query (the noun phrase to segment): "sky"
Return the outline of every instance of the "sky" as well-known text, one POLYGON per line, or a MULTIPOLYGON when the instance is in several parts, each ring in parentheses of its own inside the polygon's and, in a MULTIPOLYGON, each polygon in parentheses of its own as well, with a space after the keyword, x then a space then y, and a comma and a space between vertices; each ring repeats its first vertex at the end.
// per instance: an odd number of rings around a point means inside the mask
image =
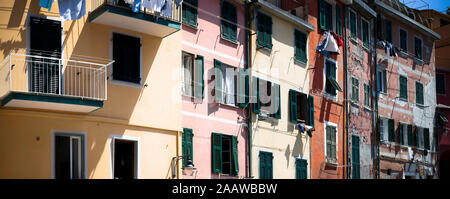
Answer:
POLYGON ((450 0, 402 0, 400 1, 404 3, 408 6, 412 8, 417 8, 420 10, 424 9, 428 9, 428 7, 425 7, 423 6, 427 4, 422 3, 425 2, 429 4, 429 8, 432 9, 445 13, 446 10, 449 5, 450 7, 450 0))

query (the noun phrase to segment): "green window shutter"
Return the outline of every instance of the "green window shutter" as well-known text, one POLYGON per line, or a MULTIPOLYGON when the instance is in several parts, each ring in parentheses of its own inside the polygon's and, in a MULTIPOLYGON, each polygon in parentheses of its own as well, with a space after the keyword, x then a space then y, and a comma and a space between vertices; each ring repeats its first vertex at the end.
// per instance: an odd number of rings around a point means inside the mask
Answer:
MULTIPOLYGON (((436 93, 439 94, 443 94, 447 93, 445 91, 445 75, 443 74, 436 74, 436 93)), ((447 81, 449 81, 448 79, 447 81)))
POLYGON ((267 30, 266 35, 267 33, 266 42, 266 47, 270 49, 272 48, 272 18, 268 16, 266 16, 266 32, 267 30))
POLYGON ((356 18, 356 14, 354 12, 350 12, 350 27, 351 37, 356 38, 357 38, 357 29, 356 18))
POLYGON ((273 179, 273 155, 272 153, 268 153, 267 158, 266 157, 267 162, 266 164, 268 165, 267 174, 268 179, 273 179))
POLYGON ((408 146, 412 146, 414 145, 413 142, 413 138, 412 125, 408 125, 407 128, 408 132, 407 137, 408 135, 408 146))
POLYGON ((215 173, 222 173, 222 134, 212 133, 212 172, 215 173))
POLYGON ((306 54, 306 34, 303 33, 303 32, 296 30, 295 31, 295 38, 294 36, 295 44, 295 58, 300 61, 305 62, 307 61, 306 54))
POLYGON ((275 85, 276 88, 277 86, 278 94, 275 94, 274 100, 275 104, 278 104, 278 108, 274 116, 277 119, 281 119, 281 90, 280 85, 276 84, 275 85))
POLYGON ((183 167, 185 167, 187 163, 187 161, 189 158, 192 162, 193 160, 193 130, 188 128, 184 128, 183 130, 182 141, 182 155, 187 157, 182 159, 182 163, 183 167))
POLYGON ((289 95, 290 113, 290 121, 295 124, 297 123, 297 92, 291 89, 289 91, 289 95))
POLYGON ((182 22, 185 24, 197 27, 197 14, 198 0, 185 0, 183 1, 182 10, 182 22), (189 5, 186 4, 191 4, 189 5))
POLYGON ((424 134, 424 147, 426 150, 430 150, 430 138, 429 129, 427 128, 425 128, 423 132, 424 134))
POLYGON ((366 107, 370 107, 370 86, 366 84, 364 84, 364 104, 366 107))
POLYGON ((252 84, 253 91, 254 92, 252 92, 254 96, 253 97, 255 98, 255 102, 253 104, 253 112, 257 114, 261 113, 260 112, 261 106, 259 90, 259 78, 255 77, 253 77, 253 82, 252 80, 253 86, 252 84))
POLYGON ((359 80, 355 78, 352 77, 352 100, 355 102, 359 102, 359 80))
POLYGON ((232 151, 233 165, 232 174, 236 176, 239 174, 239 170, 238 155, 238 143, 237 136, 232 136, 232 151))
POLYGON ((306 160, 302 159, 296 159, 296 179, 307 179, 307 166, 308 164, 306 160))
POLYGON ((422 84, 418 82, 416 82, 416 104, 420 104, 423 105, 424 103, 423 87, 423 84, 422 84))
POLYGON ((392 42, 392 22, 387 20, 385 21, 386 29, 386 41, 390 42, 391 44, 392 42))
POLYGON ((400 29, 400 48, 405 51, 407 51, 407 35, 406 31, 400 29))
POLYGON ((342 11, 340 6, 338 5, 336 5, 336 34, 337 34, 342 37, 342 11))
POLYGON ((264 15, 260 13, 258 13, 257 18, 257 39, 258 45, 263 46, 265 46, 265 40, 264 42, 265 34, 264 36, 265 28, 264 19, 264 15))
POLYGON ((311 94, 308 98, 308 105, 309 105, 308 109, 309 121, 309 125, 313 127, 314 129, 315 123, 315 117, 314 102, 314 98, 311 94))
POLYGON ((363 45, 368 48, 369 46, 369 26, 368 22, 364 21, 362 21, 362 35, 363 45))
POLYGON ((194 82, 194 96, 197 98, 202 98, 205 96, 203 95, 204 89, 204 57, 200 55, 197 55, 195 63, 195 71, 194 82))
POLYGON ((415 147, 419 147, 419 135, 418 132, 419 134, 418 127, 415 127, 414 132, 414 145, 415 147))
POLYGON ((405 144, 403 143, 403 139, 404 141, 403 134, 404 132, 403 131, 404 127, 403 129, 403 124, 402 124, 399 122, 397 130, 398 132, 398 143, 401 145, 405 144))
POLYGON ((249 102, 249 77, 248 70, 246 69, 241 69, 243 68, 239 69, 239 80, 238 99, 238 103, 239 107, 244 108, 246 107, 249 102))
POLYGON ((223 72, 222 63, 218 60, 214 59, 215 79, 215 99, 217 103, 222 103, 223 89, 222 81, 223 77, 223 72))
POLYGON ((360 177, 360 146, 359 137, 357 136, 352 136, 352 179, 359 179, 360 177))
POLYGON ((336 149, 337 151, 336 140, 336 128, 334 127, 330 128, 332 129, 331 142, 332 140, 332 154, 333 154, 332 156, 333 160, 337 160, 336 151, 337 153, 336 149))
POLYGON ((389 119, 388 122, 388 140, 391 142, 395 142, 395 132, 394 128, 395 122, 393 119, 389 119))
POLYGON ((318 0, 319 16, 319 25, 320 29, 325 30, 326 30, 326 9, 324 0, 318 0))
POLYGON ((237 41, 237 25, 236 25, 238 21, 237 20, 237 9, 233 4, 231 11, 231 15, 230 20, 235 24, 231 24, 231 30, 230 32, 231 36, 231 40, 233 41, 237 41))
POLYGON ((236 26, 237 20, 237 11, 236 7, 232 4, 226 1, 222 1, 221 12, 221 16, 223 20, 222 19, 221 26, 222 26, 221 31, 222 37, 232 41, 236 41, 237 39, 236 32, 237 34, 237 24, 236 26))
POLYGON ((422 41, 420 39, 416 38, 415 39, 415 55, 418 59, 422 59, 422 41))
POLYGON ((407 91, 407 78, 403 76, 401 76, 399 77, 400 85, 400 98, 407 100, 408 100, 407 91))
POLYGON ((329 159, 333 158, 332 157, 332 153, 331 149, 332 147, 331 136, 332 132, 331 134, 331 128, 330 126, 326 126, 326 133, 325 131, 326 135, 326 157, 329 159))
POLYGON ((273 160, 273 156, 272 153, 264 152, 260 151, 259 156, 260 161, 259 164, 259 175, 260 179, 272 179, 273 177, 273 168, 272 164, 273 160))

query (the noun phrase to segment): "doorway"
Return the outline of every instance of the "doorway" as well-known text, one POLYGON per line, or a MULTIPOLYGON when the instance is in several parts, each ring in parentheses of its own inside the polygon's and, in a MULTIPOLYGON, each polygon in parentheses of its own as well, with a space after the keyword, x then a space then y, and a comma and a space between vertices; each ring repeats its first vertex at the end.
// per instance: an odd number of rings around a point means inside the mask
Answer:
POLYGON ((137 142, 135 141, 119 139, 114 139, 114 152, 113 156, 114 164, 113 162, 114 168, 114 179, 133 179, 137 178, 137 142))
POLYGON ((85 177, 84 174, 85 167, 84 160, 84 142, 82 136, 66 135, 61 134, 59 135, 55 135, 54 140, 54 175, 55 179, 82 179, 85 177))

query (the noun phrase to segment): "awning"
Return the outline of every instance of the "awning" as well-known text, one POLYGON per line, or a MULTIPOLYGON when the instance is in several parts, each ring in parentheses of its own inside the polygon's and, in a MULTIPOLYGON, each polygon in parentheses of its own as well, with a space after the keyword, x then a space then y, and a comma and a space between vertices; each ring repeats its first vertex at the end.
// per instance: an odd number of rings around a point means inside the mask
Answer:
POLYGON ((336 80, 332 78, 328 77, 327 76, 327 81, 329 81, 329 82, 334 88, 335 89, 339 91, 339 92, 343 92, 343 91, 336 80))

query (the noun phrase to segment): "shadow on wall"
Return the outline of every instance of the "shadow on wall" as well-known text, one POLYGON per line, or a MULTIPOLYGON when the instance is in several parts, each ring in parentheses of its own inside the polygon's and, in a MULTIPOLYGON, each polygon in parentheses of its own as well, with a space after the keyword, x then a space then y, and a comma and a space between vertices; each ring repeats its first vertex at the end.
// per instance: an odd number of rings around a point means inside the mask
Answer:
POLYGON ((26 49, 26 29, 25 24, 22 24, 23 19, 26 18, 27 14, 39 14, 40 12, 39 1, 30 0, 30 4, 28 10, 26 10, 26 6, 29 0, 15 0, 13 7, 0 7, 0 11, 9 12, 11 13, 7 24, 3 24, 7 20, 1 20, 2 24, 0 24, 0 30, 5 31, 17 31, 17 34, 12 34, 13 36, 6 40, 2 40, 5 38, 0 38, 0 51, 2 51, 4 58, 11 53, 18 52, 18 49, 26 49))

